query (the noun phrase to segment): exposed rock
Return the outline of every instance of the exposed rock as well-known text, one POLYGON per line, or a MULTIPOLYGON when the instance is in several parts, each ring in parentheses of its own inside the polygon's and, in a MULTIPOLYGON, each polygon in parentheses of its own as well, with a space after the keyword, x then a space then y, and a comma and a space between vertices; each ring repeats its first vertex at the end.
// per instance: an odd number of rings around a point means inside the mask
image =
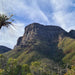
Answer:
POLYGON ((61 36, 63 38, 65 35, 66 37, 68 33, 60 27, 56 26, 48 25, 50 26, 46 25, 42 25, 37 23, 32 23, 34 24, 31 24, 25 27, 25 32, 23 36, 19 38, 16 46, 22 45, 26 45, 26 43, 30 40, 36 40, 34 39, 44 40, 45 42, 45 40, 50 42, 52 41, 56 42, 55 41, 57 42, 59 40, 59 36, 61 36))

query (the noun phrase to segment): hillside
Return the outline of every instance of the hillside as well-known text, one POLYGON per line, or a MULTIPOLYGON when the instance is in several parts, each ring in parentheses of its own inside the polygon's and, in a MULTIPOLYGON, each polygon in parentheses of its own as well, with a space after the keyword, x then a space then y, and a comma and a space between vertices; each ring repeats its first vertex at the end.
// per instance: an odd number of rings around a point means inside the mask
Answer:
POLYGON ((3 53, 7 52, 11 50, 10 48, 3 46, 0 45, 0 54, 3 53))
POLYGON ((65 55, 63 59, 62 58, 63 62, 70 64, 75 64, 75 39, 69 38, 70 37, 67 37, 63 38, 63 39, 60 43, 59 41, 58 47, 63 50, 63 51, 65 55))

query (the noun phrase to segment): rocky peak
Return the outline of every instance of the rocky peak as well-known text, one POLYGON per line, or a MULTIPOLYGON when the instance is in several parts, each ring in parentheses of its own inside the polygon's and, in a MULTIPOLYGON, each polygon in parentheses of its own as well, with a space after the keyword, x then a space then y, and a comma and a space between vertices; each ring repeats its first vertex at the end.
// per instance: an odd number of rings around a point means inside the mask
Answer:
POLYGON ((33 23, 25 27, 25 32, 28 32, 33 30, 34 32, 35 30, 35 29, 43 27, 43 25, 37 23, 33 23))
POLYGON ((58 26, 48 25, 44 25, 37 23, 33 23, 25 27, 25 34, 31 31, 35 31, 34 32, 42 30, 40 31, 55 31, 53 32, 58 31, 65 32, 62 28, 58 26))
POLYGON ((38 39, 44 41, 42 40, 47 41, 51 41, 49 42, 54 41, 58 41, 59 40, 59 36, 63 37, 67 35, 68 33, 60 27, 58 26, 46 25, 42 25, 37 23, 33 23, 25 27, 25 32, 23 36, 18 39, 17 46, 20 45, 25 45, 28 41, 38 39))

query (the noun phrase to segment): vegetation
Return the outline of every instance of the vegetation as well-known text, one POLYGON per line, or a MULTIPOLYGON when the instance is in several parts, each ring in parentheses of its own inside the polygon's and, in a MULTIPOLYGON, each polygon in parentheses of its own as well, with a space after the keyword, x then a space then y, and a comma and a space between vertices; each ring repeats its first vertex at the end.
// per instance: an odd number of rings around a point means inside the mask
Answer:
POLYGON ((71 68, 68 66, 64 67, 66 68, 60 67, 61 66, 57 63, 56 63, 53 61, 46 58, 44 58, 40 60, 32 62, 29 64, 19 64, 18 60, 16 59, 10 58, 6 60, 6 57, 1 54, 0 57, 0 62, 1 60, 0 64, 1 62, 0 67, 0 75, 74 75, 75 73, 75 67, 73 64, 71 68), (5 62, 2 61, 5 60, 5 62))
MULTIPOLYGON (((9 59, 8 59, 6 63, 8 63, 5 66, 5 68, 1 67, 2 73, 7 73, 7 75, 11 75, 9 74, 13 75, 12 74, 16 75, 20 74, 18 75, 74 75, 72 74, 71 73, 71 72, 73 73, 75 71, 74 67, 70 67, 73 66, 74 66, 75 62, 75 40, 67 37, 64 37, 66 38, 62 38, 64 39, 58 42, 60 43, 53 43, 49 44, 47 41, 35 40, 37 42, 32 43, 34 42, 32 40, 28 40, 30 41, 28 42, 26 48, 17 47, 17 50, 15 47, 15 49, 3 54, 3 55, 8 56, 9 59), (5 69, 6 67, 7 69, 7 70, 5 69)), ((3 62, 2 60, 2 62, 1 65, 3 62)))
POLYGON ((72 66, 70 70, 69 68, 66 73, 63 75, 75 75, 75 66, 72 66))
POLYGON ((71 64, 75 64, 75 39, 70 38, 66 37, 58 44, 58 46, 61 50, 62 49, 65 55, 63 59, 61 60, 65 63, 67 63, 73 65, 71 64))
POLYGON ((4 14, 0 14, 0 30, 2 26, 4 26, 9 27, 7 26, 12 25, 12 22, 9 21, 10 19, 13 15, 12 14, 9 18, 8 16, 4 14))
MULTIPOLYGON (((0 66, 0 75, 52 75, 52 73, 55 75, 57 75, 56 70, 54 71, 51 69, 50 71, 51 65, 50 66, 49 61, 46 59, 45 59, 47 63, 48 61, 48 64, 44 63, 46 62, 42 63, 44 61, 39 62, 41 61, 30 62, 32 63, 30 65, 26 64, 24 64, 20 65, 16 59, 10 58, 8 59, 7 60, 6 65, 4 65, 5 63, 0 64, 5 66, 0 66), (52 72, 51 73, 51 71, 52 71, 52 72)), ((1 59, 6 59, 2 54, 0 58, 1 59)), ((1 60, 1 62, 2 62, 2 61, 1 60)))

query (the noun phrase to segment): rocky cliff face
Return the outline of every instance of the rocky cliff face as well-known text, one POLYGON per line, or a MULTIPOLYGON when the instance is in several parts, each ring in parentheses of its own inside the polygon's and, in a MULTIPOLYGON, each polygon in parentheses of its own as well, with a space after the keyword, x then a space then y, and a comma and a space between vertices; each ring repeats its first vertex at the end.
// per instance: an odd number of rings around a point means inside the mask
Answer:
POLYGON ((7 52, 11 50, 10 48, 4 46, 0 46, 0 54, 3 53, 7 52))
POLYGON ((53 42, 59 42, 57 41, 61 38, 59 37, 63 38, 64 36, 68 36, 68 33, 64 30, 61 28, 57 26, 50 26, 52 25, 46 26, 36 23, 32 23, 34 24, 31 24, 25 27, 25 32, 23 36, 19 38, 17 43, 16 47, 22 45, 26 45, 28 41, 33 40, 34 40, 38 39, 44 41, 42 40, 50 42, 52 41, 53 42))

